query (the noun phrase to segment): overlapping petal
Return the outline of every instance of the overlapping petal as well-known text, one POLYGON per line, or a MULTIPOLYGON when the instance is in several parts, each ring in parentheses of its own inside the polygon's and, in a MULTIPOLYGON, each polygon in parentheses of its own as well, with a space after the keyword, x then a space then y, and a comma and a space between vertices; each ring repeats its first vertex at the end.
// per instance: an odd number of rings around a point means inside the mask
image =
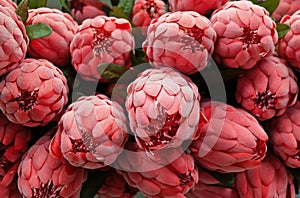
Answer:
POLYGON ((279 0, 279 4, 278 6, 272 14, 271 16, 278 22, 282 19, 283 16, 287 15, 291 15, 293 14, 300 9, 300 1, 298 0, 279 0))

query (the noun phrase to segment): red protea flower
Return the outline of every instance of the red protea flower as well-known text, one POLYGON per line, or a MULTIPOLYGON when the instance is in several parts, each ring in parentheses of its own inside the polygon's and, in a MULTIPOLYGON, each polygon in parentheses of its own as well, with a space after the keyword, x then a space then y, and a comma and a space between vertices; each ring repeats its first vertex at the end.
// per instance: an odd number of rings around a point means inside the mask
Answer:
POLYGON ((134 198, 138 191, 137 189, 132 187, 128 185, 122 175, 119 174, 114 170, 112 168, 106 176, 104 183, 99 190, 97 194, 98 197, 101 198, 134 198))
POLYGON ((32 126, 45 125, 54 119, 62 110, 68 99, 68 88, 66 80, 62 72, 49 61, 42 59, 33 59, 27 58, 18 67, 6 75, 0 82, 0 108, 7 118, 14 123, 32 127, 32 126))
POLYGON ((54 64, 58 66, 67 66, 70 62, 70 43, 78 27, 76 22, 72 18, 68 13, 64 13, 57 9, 44 8, 30 9, 29 11, 29 15, 25 23, 28 25, 42 23, 49 25, 53 30, 52 34, 45 37, 32 40, 29 45, 28 53, 31 57, 36 58, 43 58, 48 60, 54 64))
MULTIPOLYGON (((17 183, 17 179, 15 177, 14 179, 9 185, 7 184, 0 184, 0 197, 3 198, 20 198, 21 196, 18 189, 17 183)), ((1 181, 0 183, 3 183, 1 178, 1 175, 0 177, 0 181, 1 181)))
POLYGON ((132 24, 136 27, 146 28, 141 31, 144 35, 146 35, 146 31, 152 19, 155 19, 166 13, 166 7, 164 1, 160 0, 135 0, 134 3, 132 10, 131 17, 132 24))
POLYGON ((293 168, 300 168, 300 161, 299 154, 300 150, 299 146, 300 136, 300 124, 299 120, 300 116, 300 102, 298 101, 294 106, 289 108, 284 114, 272 120, 270 124, 270 139, 272 143, 273 148, 276 154, 277 154, 284 160, 285 164, 293 168))
POLYGON ((292 70, 287 67, 286 62, 282 59, 280 59, 276 56, 272 55, 272 56, 266 58, 261 61, 253 68, 245 72, 237 78, 237 82, 236 99, 243 107, 260 120, 264 121, 276 116, 283 114, 288 107, 294 105, 297 99, 298 93, 297 79, 295 75, 292 70))
POLYGON ((152 20, 147 32, 147 37, 143 44, 143 48, 146 53, 147 58, 152 65, 156 67, 167 66, 173 67, 181 72, 188 74, 192 74, 202 70, 206 67, 208 61, 214 49, 214 43, 216 38, 216 34, 209 20, 205 17, 193 11, 187 11, 185 12, 181 12, 167 13, 161 16, 157 19, 152 20))
POLYGON ((245 198, 270 197, 295 198, 295 192, 292 175, 290 174, 283 163, 274 155, 270 154, 263 160, 261 166, 236 174, 235 185, 241 198, 245 198))
POLYGON ((279 4, 275 11, 273 12, 271 16, 277 21, 279 22, 281 20, 283 16, 287 15, 291 15, 295 13, 296 11, 300 10, 300 1, 298 0, 279 0, 279 4))
POLYGON ((106 15, 104 11, 102 9, 104 6, 102 2, 101 1, 89 0, 70 0, 70 3, 71 13, 74 19, 80 24, 86 19, 94 18, 101 15, 106 15))
POLYGON ((209 14, 210 11, 212 11, 228 2, 228 0, 209 0, 211 1, 203 0, 169 0, 169 5, 170 9, 172 12, 181 11, 195 11, 202 15, 207 14, 209 14))
POLYGON ((34 144, 24 156, 19 166, 18 171, 18 186, 19 190, 23 197, 29 198, 34 197, 55 197, 78 198, 82 185, 85 181, 87 177, 87 172, 85 169, 71 166, 67 161, 61 158, 57 158, 50 153, 49 152, 49 146, 51 138, 51 134, 46 134, 34 144))
POLYGON ((99 94, 95 96, 85 96, 81 97, 70 105, 61 119, 58 125, 58 130, 51 144, 51 150, 55 155, 59 156, 60 151, 66 160, 67 159, 73 166, 80 166, 85 168, 94 169, 102 168, 113 163, 123 149, 128 137, 127 124, 126 126, 127 121, 121 106, 113 102, 103 95, 99 94))
POLYGON ((235 188, 226 187, 222 184, 214 177, 206 171, 200 168, 198 169, 199 173, 199 182, 195 185, 193 189, 191 189, 187 195, 188 198, 239 198, 239 196, 235 188))
POLYGON ((11 7, 9 3, 5 1, 1 1, 0 6, 0 18, 2 19, 0 22, 1 31, 0 42, 0 76, 1 76, 16 68, 21 61, 25 58, 27 47, 29 40, 26 34, 25 26, 24 25, 20 18, 11 7))
POLYGON ((136 80, 129 85, 127 90, 128 94, 126 101, 126 110, 127 108, 131 128, 140 147, 148 151, 168 147, 177 147, 181 145, 184 140, 193 139, 198 136, 197 131, 200 116, 199 103, 200 95, 199 95, 197 86, 187 77, 172 69, 173 68, 164 67, 159 69, 149 69, 142 72, 136 80))
POLYGON ((282 18, 281 23, 284 23, 290 26, 290 30, 288 32, 284 37, 279 40, 278 45, 278 51, 279 55, 285 59, 289 64, 297 70, 300 71, 300 57, 299 53, 300 47, 298 44, 300 41, 300 33, 298 29, 300 21, 300 11, 297 11, 291 16, 288 15, 282 18))
POLYGON ((14 11, 15 11, 15 10, 17 7, 16 3, 14 1, 10 0, 0 0, 0 5, 4 7, 7 7, 14 11))
MULTIPOLYGON (((21 159, 22 155, 27 151, 28 145, 31 138, 29 129, 19 125, 9 122, 4 115, 0 113, 0 179, 0 186, 9 186, 17 172, 17 168, 21 159)), ((0 191, 0 197, 5 197, 1 195, 1 189, 0 191)))
POLYGON ((241 109, 237 109, 229 105, 219 102, 208 101, 201 103, 202 114, 209 120, 198 130, 201 130, 200 137, 194 141, 190 146, 191 152, 196 161, 204 167, 211 170, 227 173, 230 172, 239 172, 260 166, 262 160, 265 156, 267 148, 266 144, 268 137, 264 130, 253 116, 241 109))
POLYGON ((269 15, 268 11, 262 7, 254 4, 250 1, 233 1, 225 3, 225 5, 214 12, 211 18, 212 27, 214 28, 217 33, 217 41, 216 41, 214 57, 216 61, 226 67, 233 68, 249 69, 255 66, 257 62, 273 53, 278 39, 278 35, 276 29, 276 25, 269 15))
POLYGON ((90 80, 97 81, 101 78, 97 70, 98 65, 102 63, 110 63, 121 65, 126 67, 130 67, 131 62, 130 57, 130 52, 134 47, 134 39, 132 35, 132 30, 129 21, 120 18, 118 19, 114 17, 99 16, 93 19, 86 19, 78 29, 71 43, 71 47, 72 63, 77 72, 86 80, 90 80))

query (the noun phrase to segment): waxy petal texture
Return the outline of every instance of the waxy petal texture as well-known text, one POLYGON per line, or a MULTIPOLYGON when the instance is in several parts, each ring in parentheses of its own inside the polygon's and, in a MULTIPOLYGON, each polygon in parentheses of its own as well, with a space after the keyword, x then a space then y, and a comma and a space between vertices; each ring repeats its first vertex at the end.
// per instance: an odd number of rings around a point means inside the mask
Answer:
POLYGON ((273 12, 271 16, 278 22, 282 19, 283 16, 287 15, 291 15, 295 13, 296 11, 300 10, 300 1, 298 0, 279 0, 279 4, 275 11, 273 12))

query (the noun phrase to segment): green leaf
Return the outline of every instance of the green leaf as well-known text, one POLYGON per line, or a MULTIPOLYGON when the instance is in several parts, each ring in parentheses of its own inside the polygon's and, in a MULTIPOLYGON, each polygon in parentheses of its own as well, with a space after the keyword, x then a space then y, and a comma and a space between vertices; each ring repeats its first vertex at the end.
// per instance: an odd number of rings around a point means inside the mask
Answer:
POLYGON ((101 77, 101 79, 106 80, 110 82, 116 82, 125 72, 129 70, 129 69, 123 66, 115 64, 114 64, 103 63, 99 64, 97 69, 99 74, 101 77))
POLYGON ((47 3, 47 0, 30 0, 29 7, 31 9, 35 9, 41 7, 46 7, 47 3))
POLYGON ((60 3, 63 9, 67 11, 68 13, 72 13, 71 12, 69 5, 66 1, 67 0, 60 0, 60 3))
POLYGON ((19 15, 22 20, 22 22, 25 22, 27 20, 28 16, 28 11, 29 7, 28 9, 29 0, 22 0, 18 5, 18 6, 15 11, 17 14, 18 15, 19 15))
POLYGON ((135 0, 120 0, 120 1, 117 7, 123 10, 124 13, 129 17, 130 17, 133 5, 135 0))
POLYGON ((270 14, 270 15, 275 11, 279 4, 279 0, 251 0, 253 3, 261 6, 265 8, 270 14))
POLYGON ((80 194, 80 198, 91 198, 95 196, 98 191, 105 181, 106 175, 107 177, 107 172, 103 171, 95 170, 93 170, 89 172, 88 177, 86 181, 83 185, 80 194))
POLYGON ((235 178, 233 173, 220 173, 215 171, 211 171, 205 170, 207 171, 215 178, 226 187, 233 187, 233 186, 235 182, 235 178))
POLYGON ((281 38, 282 38, 289 32, 290 28, 290 26, 286 24, 279 23, 277 24, 276 25, 276 29, 278 33, 278 37, 281 38))
POLYGON ((112 7, 112 3, 111 0, 99 0, 100 2, 112 9, 113 5, 112 7))
POLYGON ((124 13, 122 9, 116 6, 113 6, 112 10, 109 15, 112 16, 116 17, 117 18, 123 18, 128 20, 128 21, 130 20, 128 15, 125 14, 127 13, 124 13))
POLYGON ((25 28, 26 28, 26 32, 30 40, 31 40, 43 37, 50 35, 53 31, 51 27, 49 25, 42 23, 39 23, 31 25, 26 25, 25 28))

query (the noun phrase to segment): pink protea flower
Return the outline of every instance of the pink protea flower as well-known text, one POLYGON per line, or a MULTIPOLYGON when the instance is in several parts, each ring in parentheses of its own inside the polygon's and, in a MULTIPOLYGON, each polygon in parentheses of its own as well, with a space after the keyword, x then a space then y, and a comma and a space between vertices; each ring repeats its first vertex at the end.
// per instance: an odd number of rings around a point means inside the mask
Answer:
POLYGON ((260 166, 262 160, 265 156, 267 149, 266 143, 268 139, 267 135, 256 119, 252 115, 241 109, 237 109, 229 105, 219 102, 208 101, 201 103, 202 112, 209 121, 201 127, 200 137, 191 143, 190 149, 193 156, 198 163, 204 167, 211 170, 227 173, 230 172, 239 172, 260 166))
POLYGON ((0 25, 1 29, 0 38, 0 76, 1 76, 16 68, 21 61, 25 58, 27 48, 29 41, 28 36, 27 38, 25 27, 19 16, 15 12, 14 10, 10 8, 9 4, 5 1, 1 1, 0 8, 0 19, 1 17, 0 25))
POLYGON ((285 59, 289 64, 297 70, 300 71, 300 47, 298 44, 300 41, 300 32, 298 29, 300 22, 300 11, 297 11, 291 16, 288 15, 282 18, 281 23, 284 23, 290 26, 290 30, 289 31, 284 37, 279 40, 278 45, 278 51, 279 55, 285 59))
POLYGON ((26 152, 31 138, 29 129, 17 124, 12 123, 2 114, 0 114, 0 175, 1 179, 0 186, 9 186, 17 172, 17 168, 21 159, 22 155, 26 152))
POLYGON ((131 128, 140 147, 148 151, 168 147, 177 147, 181 145, 184 140, 193 139, 198 136, 197 131, 200 115, 199 101, 200 97, 197 86, 187 77, 176 71, 171 68, 165 67, 158 69, 149 69, 139 74, 138 78, 128 86, 127 90, 128 94, 125 105, 127 110, 131 128))
POLYGON ((278 35, 276 29, 276 25, 269 15, 268 11, 262 7, 254 4, 250 1, 233 1, 225 3, 225 5, 214 12, 211 18, 212 27, 214 28, 217 33, 217 39, 215 47, 214 60, 226 67, 233 68, 249 69, 255 66, 257 62, 273 53, 275 49, 275 45, 278 40, 278 35))
POLYGON ((71 43, 71 47, 72 63, 77 72, 86 80, 97 81, 101 78, 97 70, 98 65, 102 63, 110 63, 121 65, 125 67, 130 67, 131 62, 130 57, 130 53, 134 46, 134 39, 132 33, 132 29, 130 24, 127 20, 119 18, 102 16, 98 16, 93 19, 86 19, 78 29, 71 43))
MULTIPOLYGON (((20 198, 21 196, 18 189, 17 183, 17 179, 15 177, 14 180, 8 185, 0 184, 0 197, 3 198, 20 198)), ((0 179, 1 182, 0 183, 4 183, 1 180, 1 176, 0 179)))
POLYGON ((7 7, 14 11, 15 11, 15 10, 17 7, 16 3, 14 1, 10 0, 0 0, 0 5, 4 7, 7 7))
POLYGON ((169 5, 170 9, 172 12, 181 11, 195 11, 202 15, 207 14, 209 14, 210 11, 212 11, 228 2, 228 0, 209 0, 211 1, 203 0, 169 0, 169 5))
POLYGON ((94 18, 101 15, 106 15, 104 11, 102 9, 104 5, 103 4, 101 1, 89 0, 70 0, 70 3, 71 13, 74 19, 80 24, 86 19, 94 18))
POLYGON ((241 198, 253 198, 262 197, 271 198, 271 197, 294 198, 295 196, 295 191, 293 181, 293 177, 288 171, 285 166, 275 155, 269 154, 262 162, 261 166, 256 168, 239 173, 236 174, 235 185, 241 198))
POLYGON ((298 0, 279 0, 279 4, 275 11, 273 12, 271 16, 277 21, 279 22, 282 18, 283 16, 287 15, 291 15, 295 13, 296 11, 300 10, 300 1, 298 0))
POLYGON ((146 34, 146 30, 150 24, 151 20, 159 17, 165 13, 166 13, 166 8, 165 3, 161 0, 135 0, 134 3, 132 10, 131 17, 132 24, 136 27, 146 28, 141 31, 145 36, 146 34))
MULTIPOLYGON (((164 153, 164 159, 165 163, 162 167, 158 164, 141 155, 136 155, 135 159, 131 159, 132 155, 128 152, 123 153, 116 161, 117 172, 121 174, 129 185, 136 188, 146 196, 150 198, 161 198, 165 197, 180 198, 186 197, 184 195, 198 183, 198 172, 196 167, 194 164, 194 160, 192 156, 183 152, 181 149, 170 149, 169 152, 164 153), (138 168, 135 167, 142 167, 145 166, 151 170, 146 171, 136 171, 138 168), (175 159, 174 157, 174 153, 180 153, 175 159), (159 168, 152 168, 157 167, 159 168)), ((132 151, 137 153, 142 151, 136 147, 137 149, 132 151)))
POLYGON ((115 170, 110 170, 108 174, 106 176, 104 184, 102 185, 97 194, 98 197, 101 198, 134 198, 138 191, 137 189, 132 187, 128 185, 122 175, 118 174, 115 170))
POLYGON ((29 198, 34 197, 57 197, 76 198, 78 197, 83 183, 87 178, 87 172, 85 169, 71 166, 67 161, 61 158, 57 158, 49 152, 49 145, 52 137, 51 133, 47 133, 32 146, 29 150, 23 157, 18 169, 18 186, 19 190, 23 197, 29 198))
POLYGON ((187 195, 188 198, 239 198, 239 196, 235 188, 226 187, 220 183, 217 179, 203 169, 199 168, 198 170, 199 174, 199 182, 191 189, 187 195))
POLYGON ((283 114, 288 107, 294 105, 297 99, 298 93, 297 79, 295 75, 292 70, 287 67, 286 63, 283 59, 279 59, 277 56, 273 55, 266 58, 261 61, 253 68, 245 72, 237 78, 237 82, 236 99, 243 107, 260 120, 264 121, 276 116, 283 114))
POLYGON ((123 149, 128 137, 127 125, 127 121, 121 106, 113 102, 103 95, 99 94, 95 96, 85 96, 81 97, 70 105, 58 124, 58 130, 51 144, 51 151, 57 155, 61 152, 65 159, 66 159, 74 166, 80 166, 85 168, 94 169, 102 168, 113 163, 123 149))
POLYGON ((187 11, 183 12, 165 13, 157 19, 152 20, 150 26, 148 27, 146 39, 143 44, 143 48, 150 63, 155 67, 168 66, 172 67, 186 74, 192 74, 202 70, 206 67, 208 61, 214 49, 214 43, 216 39, 216 33, 212 27, 210 21, 205 17, 193 11, 187 11))
POLYGON ((28 50, 29 55, 34 58, 42 58, 48 60, 57 66, 67 66, 70 62, 70 43, 78 27, 77 23, 73 19, 68 13, 64 13, 57 9, 44 8, 30 9, 29 11, 29 15, 25 23, 27 25, 42 23, 49 25, 53 30, 52 34, 45 37, 32 40, 30 42, 28 50))
POLYGON ((300 152, 299 144, 300 138, 300 124, 299 120, 300 116, 300 102, 298 101, 294 106, 289 108, 284 114, 272 120, 270 124, 270 139, 272 143, 273 148, 276 154, 277 154, 284 160, 285 164, 293 168, 299 168, 300 166, 299 152, 300 152))
POLYGON ((68 88, 66 79, 61 71, 50 62, 44 59, 34 59, 28 58, 21 62, 19 66, 4 77, 3 78, 0 83, 0 108, 7 118, 14 123, 32 127, 34 126, 45 125, 54 119, 62 110, 68 99, 68 88))

